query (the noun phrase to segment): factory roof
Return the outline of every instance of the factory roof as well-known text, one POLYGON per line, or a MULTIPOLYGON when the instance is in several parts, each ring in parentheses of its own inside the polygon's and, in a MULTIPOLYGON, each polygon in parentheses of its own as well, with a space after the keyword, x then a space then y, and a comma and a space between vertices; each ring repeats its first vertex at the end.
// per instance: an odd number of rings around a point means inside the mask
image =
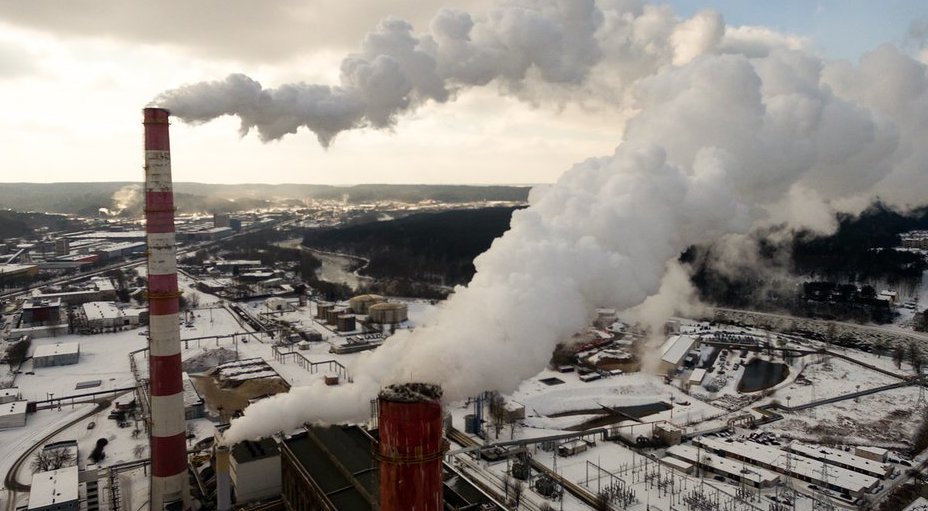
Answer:
POLYGON ((82 309, 86 318, 91 321, 98 320, 116 319, 125 316, 125 313, 112 302, 89 302, 82 304, 82 309))
POLYGON ((681 471, 687 473, 693 468, 693 464, 671 456, 664 456, 660 461, 665 464, 673 468, 681 471))
POLYGON ((143 230, 134 230, 132 231, 122 231, 116 232, 102 231, 98 231, 74 235, 69 235, 68 238, 73 239, 132 239, 137 238, 144 239, 147 233, 143 230))
POLYGON ((21 401, 15 401, 7 403, 0 405, 0 417, 4 417, 17 415, 26 413, 28 401, 23 400, 21 401))
POLYGON ((28 509, 36 509, 74 501, 79 498, 79 490, 78 469, 77 465, 56 470, 34 474, 29 495, 29 504, 28 509))
POLYGON ((892 471, 892 466, 890 465, 867 459, 856 455, 851 452, 845 452, 821 446, 808 445, 795 441, 787 446, 790 451, 819 460, 826 460, 830 463, 844 466, 850 469, 880 477, 884 476, 892 471))
POLYGON ((791 473, 823 484, 823 472, 827 472, 828 482, 831 486, 858 493, 876 486, 879 480, 873 477, 832 465, 826 467, 824 463, 798 454, 788 455, 786 451, 754 442, 734 441, 730 443, 707 437, 699 437, 693 441, 699 443, 704 447, 732 454, 755 462, 785 470, 788 456, 790 465, 791 473))
POLYGON ((265 438, 258 441, 252 441, 246 440, 235 445, 231 452, 231 457, 239 464, 272 457, 279 456, 279 450, 275 441, 269 438, 265 438))
POLYGON ((744 479, 762 486, 770 486, 779 479, 779 475, 769 470, 754 466, 746 462, 721 457, 714 454, 703 452, 691 445, 676 445, 668 448, 667 453, 692 464, 700 464, 717 472, 723 473, 734 479, 744 479))
POLYGON ((61 298, 34 298, 25 301, 22 307, 25 311, 27 309, 48 308, 61 307, 61 298))
POLYGON ((33 358, 37 358, 53 356, 79 353, 80 344, 77 342, 71 342, 69 343, 61 343, 41 345, 36 348, 33 354, 33 358))
POLYGON ((696 341, 696 339, 687 335, 676 335, 670 337, 664 344, 661 349, 662 353, 662 360, 677 366, 692 348, 696 341))
POLYGON ((704 368, 698 368, 693 370, 691 375, 689 379, 689 383, 694 384, 700 384, 705 377, 707 370, 704 368))
POLYGON ((197 405, 203 403, 203 400, 196 389, 187 372, 182 372, 183 384, 183 398, 185 407, 197 405))
POLYGON ((304 432, 287 439, 284 443, 325 496, 331 501, 335 508, 341 510, 370 509, 372 504, 371 500, 377 501, 379 479, 378 462, 372 458, 372 439, 366 432, 355 426, 334 426, 322 427, 310 426, 304 432), (367 495, 361 492, 351 479, 355 480, 366 491, 367 495))
POLYGON ((9 274, 24 273, 36 269, 37 267, 36 265, 16 264, 0 264, 0 274, 9 274))

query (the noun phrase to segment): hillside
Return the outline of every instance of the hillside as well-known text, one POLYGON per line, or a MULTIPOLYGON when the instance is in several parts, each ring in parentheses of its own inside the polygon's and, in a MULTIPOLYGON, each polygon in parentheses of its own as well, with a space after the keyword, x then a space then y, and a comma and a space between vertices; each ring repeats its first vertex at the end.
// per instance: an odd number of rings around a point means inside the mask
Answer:
POLYGON ((479 209, 417 214, 391 221, 369 223, 339 228, 318 229, 307 232, 304 237, 304 245, 314 248, 351 254, 371 259, 363 273, 376 278, 401 278, 447 285, 467 283, 474 273, 473 259, 488 249, 493 240, 508 230, 513 208, 495 207, 479 209))

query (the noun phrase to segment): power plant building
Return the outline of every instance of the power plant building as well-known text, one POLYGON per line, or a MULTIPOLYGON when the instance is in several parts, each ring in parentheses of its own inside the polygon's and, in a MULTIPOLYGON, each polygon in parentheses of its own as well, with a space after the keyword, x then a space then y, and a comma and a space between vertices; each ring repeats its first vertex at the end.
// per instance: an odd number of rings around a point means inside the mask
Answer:
POLYGON ((244 441, 235 445, 231 451, 230 466, 231 482, 235 492, 235 502, 239 505, 260 500, 276 498, 281 495, 281 457, 280 452, 275 441, 268 438, 257 441, 244 441))

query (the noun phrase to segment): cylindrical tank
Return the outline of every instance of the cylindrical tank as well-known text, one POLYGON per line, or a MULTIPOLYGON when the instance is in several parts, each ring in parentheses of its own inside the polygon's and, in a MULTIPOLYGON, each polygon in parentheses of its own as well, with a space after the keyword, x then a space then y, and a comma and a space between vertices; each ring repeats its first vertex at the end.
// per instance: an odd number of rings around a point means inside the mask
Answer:
POLYGON ((385 302, 385 300, 383 296, 372 294, 366 294, 353 297, 349 301, 349 308, 356 314, 367 314, 368 308, 372 305, 385 302))
POLYGON ((348 312, 348 307, 338 306, 334 307, 326 312, 326 322, 330 325, 337 325, 337 320, 339 316, 348 312))
POLYGON ((217 511, 230 511, 232 507, 231 496, 230 456, 230 450, 228 446, 220 445, 215 448, 216 465, 215 469, 216 479, 216 499, 217 511))
POLYGON ((342 314, 337 317, 337 331, 342 332, 348 332, 356 330, 356 318, 354 315, 346 314, 342 314))
POLYGON ((324 321, 326 317, 326 313, 333 308, 336 304, 329 302, 319 302, 317 305, 316 319, 319 319, 324 321))
POLYGON ((436 385, 416 383, 387 386, 379 395, 379 413, 380 505, 380 511, 439 511, 443 510, 442 459, 445 448, 442 426, 441 388, 436 385))
POLYGON ((381 303, 372 305, 368 308, 368 312, 371 322, 385 324, 395 324, 408 320, 408 308, 406 304, 400 303, 381 303))
POLYGON ((169 137, 169 111, 158 108, 147 108, 143 111, 145 162, 145 208, 148 261, 149 345, 149 364, 151 404, 151 465, 150 510, 185 510, 190 508, 185 440, 186 424, 184 411, 180 337, 178 319, 179 309, 175 243, 174 208, 169 137))

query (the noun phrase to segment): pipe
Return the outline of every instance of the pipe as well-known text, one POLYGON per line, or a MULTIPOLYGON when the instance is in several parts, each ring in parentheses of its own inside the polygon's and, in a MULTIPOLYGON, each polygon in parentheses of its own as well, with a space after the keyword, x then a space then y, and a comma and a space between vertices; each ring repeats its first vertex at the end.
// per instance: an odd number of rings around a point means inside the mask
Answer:
POLYGON ((228 446, 220 445, 215 448, 216 464, 216 485, 217 483, 216 493, 217 511, 228 511, 232 510, 231 491, 230 460, 230 450, 228 446))
POLYGON ((144 114, 146 220, 149 318, 151 419, 151 451, 152 473, 150 488, 150 510, 182 511, 190 509, 185 438, 186 426, 184 411, 179 326, 178 322, 179 296, 177 280, 173 197, 169 135, 169 111, 158 108, 144 108, 144 114))

